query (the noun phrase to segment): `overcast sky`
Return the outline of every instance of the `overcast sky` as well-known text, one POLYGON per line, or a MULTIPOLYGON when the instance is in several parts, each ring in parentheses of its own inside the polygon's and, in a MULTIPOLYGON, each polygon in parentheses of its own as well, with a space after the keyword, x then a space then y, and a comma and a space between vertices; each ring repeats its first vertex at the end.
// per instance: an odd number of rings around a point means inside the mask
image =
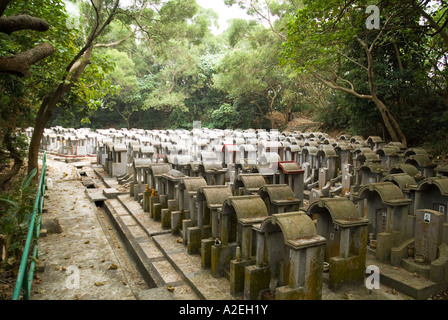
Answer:
POLYGON ((244 10, 240 9, 237 4, 229 7, 224 4, 224 0, 195 0, 199 5, 204 8, 211 8, 218 13, 219 17, 219 21, 218 22, 219 26, 219 30, 213 29, 212 32, 218 34, 224 31, 228 27, 227 21, 228 19, 239 18, 248 18, 248 17, 244 10))

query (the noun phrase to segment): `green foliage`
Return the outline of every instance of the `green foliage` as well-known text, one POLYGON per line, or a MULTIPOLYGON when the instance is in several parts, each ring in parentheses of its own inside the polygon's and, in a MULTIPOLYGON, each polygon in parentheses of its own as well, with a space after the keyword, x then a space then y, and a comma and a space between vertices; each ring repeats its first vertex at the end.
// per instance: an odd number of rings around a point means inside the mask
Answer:
POLYGON ((26 237, 29 225, 29 219, 33 209, 36 192, 36 186, 32 179, 36 173, 36 170, 25 176, 21 174, 14 181, 8 192, 5 192, 0 195, 0 203, 4 203, 0 207, 0 234, 6 235, 6 258, 3 263, 9 267, 13 267, 19 263, 22 252, 22 246, 23 242, 26 237))
MULTIPOLYGON (((90 119, 92 127, 188 128, 198 119, 204 126, 222 128, 270 127, 269 115, 277 111, 285 114, 292 111, 312 110, 316 120, 323 121, 327 129, 340 129, 353 134, 383 136, 385 131, 380 114, 372 100, 358 98, 345 92, 329 90, 313 76, 318 74, 349 90, 353 88, 358 94, 370 94, 370 89, 366 71, 366 54, 357 38, 369 44, 379 35, 373 53, 374 84, 379 99, 385 103, 396 118, 411 145, 420 145, 427 139, 437 142, 447 129, 446 104, 443 88, 448 88, 446 78, 448 70, 443 59, 446 46, 440 34, 431 29, 423 30, 420 8, 398 1, 376 2, 380 8, 382 26, 387 22, 389 27, 380 36, 379 31, 366 29, 365 23, 369 14, 365 10, 370 1, 316 0, 295 1, 291 0, 266 1, 232 0, 224 1, 229 5, 235 4, 246 9, 255 20, 234 19, 225 33, 218 36, 211 35, 210 28, 217 20, 217 12, 198 7, 195 1, 170 0, 166 2, 154 1, 139 15, 136 10, 113 22, 99 40, 103 43, 110 43, 128 36, 134 25, 133 17, 139 17, 138 43, 133 36, 116 46, 96 51, 95 60, 72 93, 63 99, 55 118, 80 126, 80 122, 73 119, 90 119), (442 66, 436 67, 434 61, 439 61, 442 66)), ((78 46, 80 39, 77 29, 64 35, 61 26, 58 30, 65 40, 58 48, 59 58, 46 59, 52 69, 58 69, 55 79, 39 66, 35 67, 37 88, 51 85, 65 71, 57 66, 68 59, 78 46)), ((10 97, 0 96, 5 113, 10 112, 8 106, 17 101, 15 108, 21 119, 32 118, 35 107, 23 108, 23 95, 29 84, 5 77, 1 81, 12 93, 10 97)), ((432 9, 427 11, 437 21, 444 21, 446 5, 436 0, 432 9)), ((64 25, 64 17, 60 16, 56 25, 64 25)), ((434 149, 442 149, 443 143, 435 143, 434 149)), ((94 14, 90 9, 82 20, 94 14)), ((41 98, 45 91, 39 90, 41 98)))
POLYGON ((225 104, 221 105, 219 109, 213 111, 211 115, 211 119, 213 124, 215 128, 224 129, 235 129, 237 124, 240 122, 239 115, 235 107, 229 104, 225 103, 225 104))
POLYGON ((58 81, 65 70, 62 66, 68 59, 74 48, 72 43, 76 35, 75 30, 68 30, 65 25, 67 17, 64 8, 64 1, 55 0, 50 3, 43 0, 37 0, 29 1, 20 0, 10 2, 3 16, 5 17, 20 14, 25 14, 47 20, 51 28, 45 32, 26 30, 15 32, 10 35, 0 34, 0 56, 8 56, 26 51, 43 42, 51 43, 56 49, 55 53, 49 57, 37 63, 30 68, 30 77, 20 78, 14 75, 0 74, 0 86, 3 90, 0 95, 0 139, 8 128, 14 131, 18 127, 26 127, 31 125, 39 102, 45 95, 49 87, 51 88, 58 81))
MULTIPOLYGON (((366 1, 347 2, 339 0, 319 1, 304 1, 304 5, 287 24, 288 36, 280 56, 281 65, 293 68, 304 77, 323 79, 339 90, 327 103, 316 110, 317 118, 323 121, 329 128, 348 129, 354 134, 369 135, 385 135, 382 118, 374 103, 368 99, 357 98, 355 94, 367 96, 375 93, 396 118, 410 145, 420 145, 433 129, 431 125, 436 118, 440 119, 440 112, 446 110, 439 89, 447 85, 439 82, 442 68, 434 68, 434 61, 445 63, 434 49, 435 39, 441 46, 440 37, 428 37, 422 23, 422 11, 427 9, 422 7, 422 3, 405 3, 398 1, 379 2, 381 26, 380 30, 369 30, 365 24, 369 14, 365 8, 373 3, 366 1), (367 56, 362 43, 372 47, 372 78, 368 79, 367 56), (373 79, 373 88, 368 84, 373 79), (432 85, 437 82, 437 86, 432 85)), ((446 10, 444 6, 436 4, 432 11, 433 17, 441 17, 446 10)), ((445 129, 447 124, 439 123, 445 129)))

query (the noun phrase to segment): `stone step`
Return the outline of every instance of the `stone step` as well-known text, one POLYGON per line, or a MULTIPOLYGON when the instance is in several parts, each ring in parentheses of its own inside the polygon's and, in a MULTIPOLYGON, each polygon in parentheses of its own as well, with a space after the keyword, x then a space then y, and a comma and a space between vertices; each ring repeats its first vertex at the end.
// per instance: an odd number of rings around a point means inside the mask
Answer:
POLYGON ((160 222, 153 221, 149 216, 133 198, 128 195, 122 195, 114 199, 110 199, 105 202, 116 221, 116 225, 128 243, 128 248, 139 266, 140 271, 153 278, 155 286, 159 287, 163 286, 172 288, 179 291, 178 287, 187 285, 192 292, 200 299, 211 300, 231 300, 236 299, 230 295, 230 282, 224 278, 216 278, 212 276, 210 270, 204 270, 201 265, 201 256, 188 254, 187 249, 183 244, 180 236, 171 234, 171 230, 162 230, 160 222))
POLYGON ((366 266, 373 265, 377 266, 380 271, 380 283, 386 285, 399 291, 415 299, 420 300, 426 299, 432 295, 440 292, 446 289, 443 283, 441 284, 436 283, 424 277, 420 276, 415 273, 410 272, 400 267, 396 267, 389 264, 378 262, 371 254, 367 254, 366 259, 366 266))

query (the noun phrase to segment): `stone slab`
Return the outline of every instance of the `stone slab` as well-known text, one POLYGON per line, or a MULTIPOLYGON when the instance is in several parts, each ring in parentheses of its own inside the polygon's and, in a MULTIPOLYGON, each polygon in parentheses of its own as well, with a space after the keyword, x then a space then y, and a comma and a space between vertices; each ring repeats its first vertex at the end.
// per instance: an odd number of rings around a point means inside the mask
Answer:
POLYGON ((86 192, 90 200, 94 202, 108 200, 102 191, 103 190, 95 189, 86 189, 86 192))
POLYGON ((217 278, 213 277, 209 269, 205 270, 201 267, 201 257, 198 255, 191 255, 187 253, 187 248, 183 245, 181 237, 170 234, 166 234, 162 235, 157 235, 153 237, 154 241, 174 267, 193 288, 200 297, 207 300, 234 300, 235 298, 230 293, 230 283, 225 277, 217 278))
POLYGON ((103 194, 109 199, 117 197, 119 195, 127 194, 129 192, 125 191, 121 191, 115 188, 105 188, 107 189, 103 189, 103 194))

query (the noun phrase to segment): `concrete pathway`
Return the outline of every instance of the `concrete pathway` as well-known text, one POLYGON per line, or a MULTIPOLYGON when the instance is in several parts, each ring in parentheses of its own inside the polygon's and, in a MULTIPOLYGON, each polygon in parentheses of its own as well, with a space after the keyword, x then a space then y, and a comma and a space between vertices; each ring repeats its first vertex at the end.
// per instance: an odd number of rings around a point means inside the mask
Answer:
POLYGON ((137 298, 133 290, 130 277, 113 247, 118 247, 118 243, 113 244, 111 239, 108 239, 103 229, 104 224, 99 218, 98 208, 88 198, 85 193, 85 189, 75 167, 71 164, 55 160, 47 154, 47 178, 52 179, 53 187, 45 192, 44 208, 48 208, 46 213, 42 214, 42 228, 46 228, 48 222, 58 221, 62 232, 53 234, 50 226, 47 234, 42 234, 38 241, 40 268, 36 274, 36 278, 31 296, 32 300, 132 300, 137 298))

